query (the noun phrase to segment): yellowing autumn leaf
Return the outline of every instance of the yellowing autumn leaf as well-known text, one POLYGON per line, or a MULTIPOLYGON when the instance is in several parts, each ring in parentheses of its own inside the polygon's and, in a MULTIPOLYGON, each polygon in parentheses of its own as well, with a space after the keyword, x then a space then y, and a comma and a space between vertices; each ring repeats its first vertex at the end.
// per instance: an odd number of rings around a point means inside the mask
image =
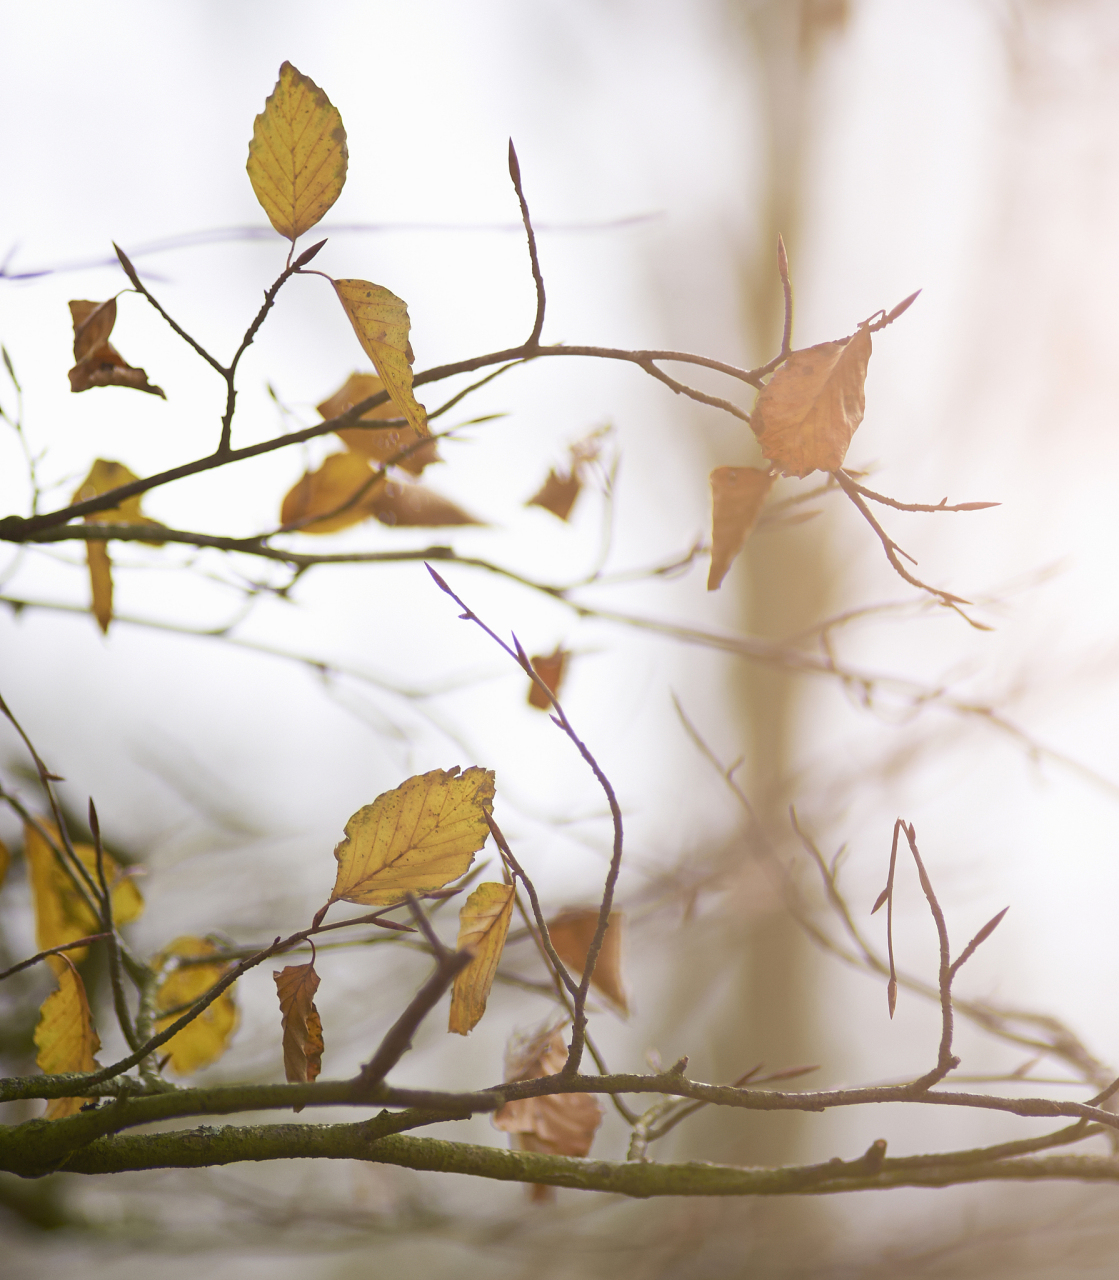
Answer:
POLYGON ((355 525, 375 516, 374 499, 385 487, 386 481, 375 473, 361 456, 352 452, 329 455, 317 471, 305 474, 285 496, 281 508, 281 523, 285 526, 297 526, 299 532, 310 534, 327 534, 355 525))
MULTIPOLYGON (((435 440, 422 438, 412 427, 366 428, 355 426, 341 429, 336 432, 350 450, 378 464, 384 464, 394 459, 393 464, 417 476, 421 474, 426 466, 440 461, 435 440), (407 451, 407 457, 398 456, 407 451)), ((374 374, 354 372, 337 392, 316 407, 325 421, 338 417, 360 402, 385 390, 384 383, 374 374)), ((402 415, 391 398, 383 404, 362 414, 361 423, 397 419, 402 415)))
MULTIPOLYGON (((562 912, 548 922, 548 931, 555 951, 577 978, 582 973, 598 923, 599 913, 596 908, 572 908, 562 912)), ((628 1005, 621 975, 621 949, 623 926, 623 917, 621 912, 611 912, 591 981, 592 985, 604 995, 624 1014, 628 1014, 628 1005)))
POLYGON ((358 279, 340 279, 331 281, 360 342, 401 415, 420 437, 429 437, 425 410, 414 398, 412 367, 413 355, 409 340, 410 322, 406 304, 386 288, 358 279))
MULTIPOLYGON (((36 1062, 46 1074, 96 1071, 100 1065, 94 1056, 101 1046, 94 1027, 83 983, 73 964, 63 959, 56 972, 59 988, 47 997, 40 1010, 40 1017, 34 1033, 34 1043, 38 1051, 36 1062)), ((80 1098, 60 1098, 49 1100, 44 1119, 63 1118, 78 1112, 87 1100, 80 1098)))
POLYGON ((803 477, 815 470, 832 471, 842 466, 850 441, 864 414, 864 386, 872 345, 869 326, 863 324, 851 337, 792 352, 758 396, 750 421, 765 457, 786 475, 803 477))
POLYGON ((343 900, 363 904, 386 905, 403 900, 409 892, 421 894, 440 888, 465 873, 490 832, 486 818, 491 811, 495 788, 494 772, 473 766, 460 774, 457 767, 415 776, 358 810, 345 826, 345 838, 333 851, 338 862, 336 883, 329 902, 343 900))
POLYGON ((480 885, 472 892, 461 910, 457 948, 474 950, 474 959, 456 975, 453 988, 448 1031, 467 1035, 482 1017, 509 929, 514 903, 514 891, 511 885, 487 882, 480 885))
MULTIPOLYGON (((187 1008, 208 992, 231 968, 228 962, 199 963, 169 967, 177 959, 203 958, 216 954, 217 947, 204 938, 183 936, 176 939, 153 959, 152 965, 157 971, 169 970, 159 984, 156 994, 156 1010, 165 1015, 156 1019, 155 1030, 160 1032, 180 1018, 187 1008)), ((238 1023, 238 1014, 231 985, 210 1003, 197 1018, 173 1036, 161 1050, 170 1056, 170 1066, 178 1075, 189 1075, 212 1063, 225 1052, 238 1023)))
MULTIPOLYGON (((85 902, 73 879, 59 862, 52 847, 35 826, 29 823, 24 826, 24 856, 28 869, 36 920, 36 940, 39 950, 46 950, 101 931, 101 921, 85 902)), ((104 870, 109 887, 115 923, 124 924, 136 919, 143 911, 144 901, 134 881, 107 852, 104 856, 104 870)), ((74 852, 96 885, 96 851, 92 845, 74 844, 74 852)), ((60 844, 58 828, 52 823, 43 819, 40 824, 60 844)), ((68 953, 79 964, 89 949, 84 947, 68 953)), ((48 962, 58 973, 64 965, 58 957, 49 957, 48 962)))
POLYGON ((95 387, 120 386, 166 397, 162 389, 149 383, 144 369, 131 367, 107 340, 115 324, 117 312, 116 300, 113 298, 101 303, 83 300, 73 300, 69 302, 74 330, 74 356, 76 364, 68 373, 72 392, 81 392, 95 387))
POLYGON ((286 61, 281 65, 278 83, 266 101, 264 111, 256 117, 246 169, 255 194, 275 229, 293 242, 323 217, 339 196, 345 181, 348 159, 346 135, 341 116, 318 85, 286 61))
MULTIPOLYGON (((550 655, 540 655, 532 657, 531 661, 533 669, 552 694, 558 697, 559 690, 565 675, 569 652, 558 646, 550 655)), ((535 682, 530 682, 528 694, 528 702, 532 707, 549 712, 553 705, 535 682)))
POLYGON ((276 984, 282 1019, 285 1077, 288 1082, 310 1082, 317 1078, 321 1070, 321 1058, 324 1048, 321 1020, 314 1003, 314 996, 321 982, 312 963, 287 967, 273 975, 276 984))
POLYGON ((710 476, 713 510, 711 562, 707 586, 709 592, 718 588, 756 523, 775 477, 766 471, 748 467, 720 467, 713 470, 710 476))

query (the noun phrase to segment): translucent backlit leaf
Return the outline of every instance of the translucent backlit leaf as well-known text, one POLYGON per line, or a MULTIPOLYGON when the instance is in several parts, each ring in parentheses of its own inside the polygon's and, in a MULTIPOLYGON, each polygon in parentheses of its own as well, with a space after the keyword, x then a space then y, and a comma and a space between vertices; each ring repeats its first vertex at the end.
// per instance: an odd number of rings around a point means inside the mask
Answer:
MULTIPOLYGON (((569 652, 558 646, 550 655, 540 655, 532 657, 531 662, 534 670, 553 695, 557 696, 565 675, 569 652)), ((553 705, 535 682, 530 682, 528 694, 528 702, 532 707, 549 712, 553 705)))
POLYGON ((864 415, 864 386, 872 345, 869 327, 863 324, 851 337, 793 352, 760 393, 754 407, 751 424, 765 457, 786 475, 802 477, 815 470, 831 471, 841 467, 852 437, 864 415))
POLYGON ((273 974, 276 985, 282 1019, 285 1077, 288 1082, 310 1082, 317 1078, 321 1070, 321 1059, 324 1048, 321 1020, 314 1003, 314 996, 319 986, 320 980, 312 963, 287 967, 273 974))
MULTIPOLYGON (((421 474, 426 466, 440 461, 435 440, 423 438, 410 426, 365 428, 356 426, 341 429, 336 432, 349 449, 378 464, 391 463, 417 476, 421 474)), ((384 383, 374 374, 356 372, 351 374, 343 386, 316 408, 326 421, 338 417, 360 402, 385 390, 384 383)), ((363 414, 360 422, 372 422, 399 419, 402 413, 390 398, 383 404, 363 414)))
POLYGON ((489 882, 480 885, 473 891, 460 911, 460 925, 457 943, 459 951, 468 948, 474 951, 474 958, 454 979, 448 1031, 467 1035, 483 1016, 510 924, 514 903, 514 886, 489 882))
POLYGON ((391 527, 440 527, 478 525, 480 522, 449 500, 419 484, 388 481, 372 500, 373 513, 380 522, 391 527))
MULTIPOLYGON (((156 991, 156 1010, 163 1015, 155 1021, 155 1031, 162 1031, 180 1017, 188 1007, 209 991, 231 968, 228 962, 176 964, 175 961, 204 959, 215 954, 218 949, 207 939, 185 935, 176 939, 153 959, 152 967, 165 973, 156 991)), ((231 985, 206 1007, 201 1014, 168 1041, 161 1051, 169 1055, 169 1065, 179 1075, 189 1075, 212 1063, 224 1053, 237 1026, 238 1014, 231 985)))
POLYGON ((710 592, 718 588, 753 528, 775 478, 769 471, 748 467, 718 467, 710 475, 713 509, 711 562, 707 588, 710 592))
POLYGON ((416 401, 413 393, 412 352, 409 340, 410 322, 406 304, 387 289, 360 279, 337 279, 332 283, 359 340, 401 415, 420 437, 429 436, 424 407, 416 401))
POLYGON ((256 197, 276 230, 283 236, 294 241, 323 217, 339 196, 345 181, 348 159, 346 136, 340 114, 319 86, 285 60, 273 93, 267 98, 264 111, 256 117, 246 168, 256 197))
MULTIPOLYGON (((549 934, 555 951, 576 977, 582 974, 598 923, 599 913, 597 908, 572 908, 564 911, 548 922, 549 934)), ((611 912, 602 944, 591 980, 592 985, 610 1000, 623 1014, 628 1014, 628 1004, 621 974, 621 951, 623 927, 623 915, 619 912, 611 912)))
POLYGON ((491 811, 495 787, 494 772, 473 766, 460 774, 457 767, 415 776, 357 811, 345 826, 345 838, 334 851, 339 867, 330 902, 342 900, 364 904, 386 905, 402 900, 409 892, 420 894, 437 889, 465 873, 490 832, 486 818, 491 811))
MULTIPOLYGON (((100 1065, 94 1056, 101 1046, 94 1027, 83 983, 73 964, 60 957, 51 957, 60 960, 56 973, 59 987, 43 1003, 34 1035, 38 1065, 47 1074, 96 1071, 100 1065)), ((87 1099, 80 1098, 61 1098, 49 1100, 44 1119, 64 1118, 79 1111, 87 1099)))
POLYGON ((72 392, 81 392, 96 387, 119 386, 154 394, 167 399, 162 389, 149 383, 145 370, 130 366, 108 341, 116 319, 116 302, 114 298, 102 303, 84 300, 73 300, 69 302, 74 330, 74 356, 76 363, 68 375, 72 392))
POLYGON ((328 456, 317 471, 305 474, 285 496, 281 508, 281 521, 284 526, 296 526, 300 532, 311 534, 328 534, 354 525, 376 516, 375 499, 384 489, 387 481, 378 476, 358 453, 346 452, 328 456))

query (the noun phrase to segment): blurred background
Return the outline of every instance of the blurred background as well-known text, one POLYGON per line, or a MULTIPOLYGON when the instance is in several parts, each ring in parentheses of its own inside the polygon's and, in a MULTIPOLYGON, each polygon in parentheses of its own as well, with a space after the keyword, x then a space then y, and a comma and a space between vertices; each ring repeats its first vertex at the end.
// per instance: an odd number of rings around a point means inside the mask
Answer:
MULTIPOLYGON (((963 996, 1061 1017, 1103 1063, 1119 1063, 1114 916, 1118 779, 1114 468, 1116 217, 1119 212, 1119 12, 1104 0, 622 0, 218 4, 5 6, 0 66, 0 333, 22 387, 22 428, 49 510, 66 502, 97 456, 149 475, 215 446, 225 388, 137 296, 123 295, 112 342, 167 392, 167 403, 110 388, 72 397, 69 298, 105 299, 124 285, 109 242, 123 245, 169 312, 221 358, 232 352, 287 252, 276 236, 146 250, 167 237, 265 224, 243 169, 252 123, 286 58, 324 87, 347 124, 351 169, 316 267, 385 284, 409 303, 417 370, 523 341, 535 302, 504 150, 515 139, 549 293, 544 341, 690 350, 745 366, 764 362, 780 345, 779 231, 793 263, 797 347, 837 338, 920 287, 919 302, 875 341, 864 419, 847 460, 902 502, 1000 501, 981 514, 881 516, 927 580, 974 601, 980 632, 893 576, 873 533, 840 494, 777 509, 714 595, 700 554, 681 573, 652 575, 709 536, 709 469, 759 461, 749 429, 619 364, 555 359, 511 371, 442 421, 504 415, 460 430, 424 479, 485 523, 435 534, 370 525, 293 545, 312 550, 389 550, 440 543, 547 584, 579 583, 576 610, 482 570, 448 566, 449 583, 499 632, 515 631, 530 653, 572 650, 563 704, 616 786, 626 814, 627 1023, 603 1011, 593 1028, 615 1070, 689 1054, 696 1079, 730 1081, 755 1065, 820 1064, 808 1087, 893 1080, 924 1071, 936 1055, 937 1009, 905 991, 891 1023, 882 982, 824 953, 786 908, 839 937, 787 807, 828 859, 846 845, 841 884, 860 927, 881 947, 884 924, 869 920, 898 814, 913 822, 958 947, 1003 905, 1012 911, 960 979, 963 996), (566 524, 526 501, 579 437, 610 425, 603 467, 566 524), (794 673, 760 657, 760 639, 807 667, 831 661, 850 675, 794 673), (719 776, 734 761, 753 820, 719 776)), ((332 885, 332 850, 350 813, 416 771, 479 763, 498 772, 497 816, 551 908, 597 900, 611 840, 601 794, 568 743, 526 702, 523 676, 478 632, 463 625, 418 564, 315 569, 284 597, 285 572, 182 547, 115 547, 117 621, 104 639, 91 618, 81 548, 63 544, 0 555, 0 687, 80 813, 92 794, 112 844, 145 868, 146 912, 131 934, 144 955, 181 933, 217 932, 242 944, 302 926, 332 885)), ((553 1208, 530 1208, 521 1189, 371 1166, 271 1167, 0 1185, 13 1274, 227 1274, 581 1276, 1106 1275, 1117 1246, 1108 1191, 1060 1186, 907 1191, 824 1202, 632 1204, 562 1192, 553 1208)), ((659 1144, 656 1157, 754 1164, 851 1158, 882 1137, 896 1155, 1024 1136, 1028 1122, 937 1109, 780 1117, 702 1112, 659 1144)), ((241 366, 235 445, 317 421, 313 407, 366 362, 325 281, 293 280, 241 366)), ((276 525, 281 495, 335 446, 319 440, 152 492, 144 512, 172 526, 240 537, 276 525)), ((423 958, 381 946, 321 955, 326 1076, 353 1071, 425 972, 423 958)), ((410 1083, 473 1088, 499 1078, 506 1037, 549 1016, 545 999, 500 985, 477 1032, 450 1045, 436 1015, 397 1074, 410 1083)), ((265 966, 239 983, 243 1022, 230 1053, 200 1079, 281 1079, 274 986, 265 966)), ((900 963, 933 979, 936 937, 908 867, 895 912, 900 963)), ((36 972, 8 998, 7 1068, 28 1070, 34 1012, 51 982, 36 972)), ((27 884, 17 863, 0 897, 4 949, 15 959, 34 950, 27 884)), ((963 1026, 964 1072, 1004 1076, 1032 1055, 963 1026)), ((18 433, 0 422, 2 511, 28 510, 28 467, 18 433)), ((5 781, 34 796, 12 733, 0 745, 5 781)), ((593 1154, 624 1158, 624 1126, 609 1115, 593 1154)), ((503 1143, 483 1119, 434 1133, 503 1143)), ((1085 1098, 1084 1084, 995 1085, 1085 1098)), ((1037 1080, 1072 1079, 1065 1063, 1031 1066, 1037 1080)), ((18 396, 0 372, 0 406, 14 418, 18 396)), ((777 503, 816 484, 779 481, 777 503)))

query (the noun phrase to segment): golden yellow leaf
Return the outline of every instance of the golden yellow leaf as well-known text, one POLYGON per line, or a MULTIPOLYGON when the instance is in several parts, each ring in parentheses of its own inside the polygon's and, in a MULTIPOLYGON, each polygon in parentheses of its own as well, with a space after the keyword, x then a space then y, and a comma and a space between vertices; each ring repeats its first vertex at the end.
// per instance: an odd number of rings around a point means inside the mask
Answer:
POLYGON ((130 366, 108 341, 116 319, 116 299, 100 303, 83 300, 73 300, 69 302, 74 330, 74 357, 77 363, 68 373, 72 392, 81 392, 95 387, 120 386, 166 397, 162 389, 149 383, 145 370, 130 366))
POLYGON ((255 194, 276 231, 293 242, 323 217, 339 196, 345 181, 348 159, 346 135, 340 114, 320 87, 286 61, 282 64, 277 85, 266 101, 264 111, 256 117, 246 169, 255 194))
POLYGON ((851 337, 792 352, 758 396, 750 422, 765 456, 786 475, 803 477, 815 470, 832 471, 842 466, 850 441, 864 415, 864 385, 873 343, 868 325, 862 325, 851 337))
MULTIPOLYGON (((24 855, 28 870, 36 919, 36 943, 41 951, 102 931, 100 919, 86 904, 71 877, 60 864, 51 846, 35 827, 28 823, 24 828, 24 855)), ((134 881, 107 852, 104 856, 104 868, 116 924, 124 924, 136 919, 143 911, 144 901, 134 881)), ((96 851, 92 845, 77 843, 73 849, 96 885, 96 851)), ((56 824, 41 819, 42 828, 60 842, 56 824)), ((68 953, 79 964, 89 949, 84 947, 68 953)), ((64 964, 58 957, 49 957, 48 962, 58 972, 64 964)))
POLYGON ((388 481, 372 500, 373 513, 380 522, 391 527, 438 527, 476 525, 480 522, 449 500, 419 484, 388 481))
POLYGON ((474 951, 474 959, 456 975, 453 988, 448 1031, 467 1035, 483 1016, 510 924, 514 903, 514 886, 487 881, 473 891, 460 911, 460 925, 457 943, 459 951, 468 948, 474 951))
MULTIPOLYGON (((421 438, 412 427, 376 428, 348 427, 335 432, 351 450, 380 465, 396 459, 393 464, 417 476, 421 474, 426 466, 442 460, 438 455, 436 441, 428 439, 419 444, 421 438), (398 458, 406 450, 407 457, 398 458)), ((355 405, 385 389, 382 380, 373 374, 355 372, 351 374, 343 386, 316 407, 325 421, 340 416, 355 405)), ((401 412, 391 399, 362 415, 360 422, 399 419, 401 412)))
MULTIPOLYGON (((59 986, 43 1003, 34 1035, 34 1043, 38 1051, 36 1062, 48 1074, 96 1071, 100 1065, 94 1056, 100 1047, 82 981, 73 964, 63 959, 56 971, 59 986)), ((44 1118, 49 1119, 63 1118, 79 1111, 87 1100, 80 1098, 50 1099, 44 1118)))
MULTIPOLYGON (((167 1042, 161 1051, 170 1055, 170 1066, 179 1075, 189 1075, 212 1063, 224 1053, 237 1026, 238 1014, 231 986, 221 993, 202 1013, 167 1042)), ((187 1007, 207 993, 232 967, 227 961, 174 966, 162 979, 156 991, 156 1009, 167 1014, 154 1022, 156 1031, 162 1031, 183 1015, 187 1007)), ((167 968, 176 959, 204 958, 215 954, 218 949, 206 939, 182 935, 152 959, 152 967, 159 971, 167 968)))
POLYGON ((91 587, 91 610, 102 632, 107 634, 112 617, 113 585, 111 563, 106 544, 102 542, 88 542, 87 547, 87 561, 91 587))
POLYGON ((309 534, 327 534, 355 525, 376 515, 374 504, 376 496, 384 490, 386 483, 383 477, 379 478, 362 457, 352 451, 328 456, 317 471, 305 474, 285 496, 281 508, 281 523, 286 526, 299 524, 298 531, 309 534))
MULTIPOLYGON (((548 931, 555 951, 577 977, 581 976, 598 923, 599 913, 597 908, 572 908, 564 911, 548 922, 548 931)), ((619 912, 611 912, 591 981, 592 985, 604 995, 624 1014, 628 1014, 628 1005, 621 975, 621 950, 623 926, 623 915, 619 912)))
MULTIPOLYGON (((553 695, 557 696, 565 674, 568 659, 570 654, 558 645, 551 655, 533 656, 531 660, 533 669, 553 695)), ((528 703, 535 708, 550 712, 552 704, 535 682, 530 682, 528 696, 528 703)))
POLYGON ((440 888, 466 872, 489 834, 487 815, 491 812, 495 788, 494 772, 474 766, 460 774, 457 766, 447 771, 437 770, 415 776, 358 810, 345 825, 345 838, 334 851, 339 867, 330 902, 342 900, 363 904, 387 905, 404 899, 408 893, 422 894, 440 888))
POLYGON ((412 352, 409 340, 410 322, 406 304, 386 288, 358 279, 337 279, 332 283, 359 340, 401 415, 420 437, 429 437, 425 411, 413 395, 412 352))
POLYGON ((313 962, 307 964, 287 967, 273 975, 276 984, 282 1019, 285 1077, 288 1082, 310 1082, 317 1078, 321 1070, 321 1058, 324 1048, 321 1020, 313 1001, 320 982, 313 962))
POLYGON ((756 523, 775 477, 767 471, 749 467, 718 467, 711 472, 710 481, 712 491, 713 513, 711 561, 707 589, 711 591, 718 588, 756 523))

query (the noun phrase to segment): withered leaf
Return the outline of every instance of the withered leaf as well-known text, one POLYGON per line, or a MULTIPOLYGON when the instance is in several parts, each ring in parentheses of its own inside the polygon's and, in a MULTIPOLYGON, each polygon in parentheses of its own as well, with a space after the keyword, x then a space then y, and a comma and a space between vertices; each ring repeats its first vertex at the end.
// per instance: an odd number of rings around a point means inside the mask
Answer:
MULTIPOLYGON (((156 990, 156 1010, 166 1015, 156 1019, 155 1030, 162 1031, 186 1012, 186 1008, 208 992, 230 970, 229 962, 182 964, 170 968, 176 959, 203 959, 216 953, 217 949, 207 938, 183 936, 176 939, 153 958, 152 967, 158 971, 168 970, 156 990)), ((178 1075, 189 1075, 212 1063, 225 1052, 238 1023, 238 1013, 231 985, 205 1008, 199 1016, 172 1037, 162 1049, 170 1058, 170 1066, 178 1075)))
POLYGON ((767 471, 749 467, 724 467, 715 468, 710 475, 713 509, 711 561, 707 589, 711 591, 718 588, 756 523, 775 477, 767 471))
MULTIPOLYGON (((63 957, 50 957, 61 962, 55 970, 59 988, 49 995, 41 1007, 39 1020, 34 1033, 34 1043, 38 1051, 36 1062, 46 1074, 96 1071, 100 1066, 95 1057, 100 1044, 93 1022, 83 983, 74 965, 63 957)), ((58 1098, 49 1101, 43 1117, 48 1120, 66 1117, 77 1113, 87 1100, 80 1098, 58 1098)))
MULTIPOLYGON (((567 663, 570 656, 569 652, 559 646, 549 655, 533 656, 531 660, 533 669, 553 695, 558 696, 565 674, 567 663)), ((540 710, 551 711, 552 704, 535 682, 530 682, 528 697, 529 705, 540 710)))
POLYGON ((375 516, 374 501, 386 484, 357 453, 345 452, 328 456, 317 471, 305 474, 285 496, 281 508, 281 523, 285 526, 296 526, 300 532, 311 534, 328 534, 362 522, 375 516))
POLYGON ((323 217, 339 196, 346 178, 348 159, 346 135, 341 116, 318 85, 286 61, 281 66, 277 85, 266 101, 264 111, 256 117, 246 169, 255 194, 275 229, 293 242, 323 217))
POLYGON ((76 364, 68 373, 72 392, 81 392, 95 387, 120 386, 166 397, 162 389, 149 383, 145 370, 130 366, 108 340, 116 319, 116 298, 100 303, 84 300, 73 300, 69 303, 74 329, 74 356, 76 364))
POLYGON ((359 340, 401 415, 420 437, 429 437, 425 411, 413 395, 412 352, 409 340, 410 322, 406 304, 386 288, 358 279, 339 279, 331 281, 359 340))
MULTIPOLYGON (((548 922, 548 930, 556 953, 577 976, 582 973, 598 923, 599 913, 597 908, 571 908, 563 911, 548 922)), ((624 1015, 628 1015, 628 1003, 621 975, 621 951, 623 927, 623 913, 611 911, 591 982, 624 1015)))
MULTIPOLYGON (((324 1048, 321 1020, 314 1003, 314 996, 321 982, 312 963, 287 967, 273 974, 276 985, 282 1018, 284 1062, 286 1081, 300 1083, 314 1081, 321 1072, 321 1059, 324 1048)), ((303 1109, 298 1106, 293 1109, 297 1111, 303 1109)))
POLYGON ((439 527, 477 525, 481 523, 448 499, 416 483, 404 483, 389 481, 377 493, 371 503, 373 513, 381 523, 391 527, 439 527))
MULTIPOLYGON (((72 877, 60 863, 52 847, 35 826, 27 822, 24 828, 24 857, 28 870, 36 921, 36 940, 39 950, 46 950, 101 931, 101 920, 86 902, 72 877)), ((143 911, 144 901, 134 881, 109 853, 104 853, 104 868, 116 924, 124 924, 136 919, 143 911)), ((92 845, 76 843, 73 850, 96 884, 96 850, 92 845)), ((39 825, 61 844, 57 825, 44 818, 39 825)), ((89 949, 83 946, 68 953, 74 963, 81 963, 89 949)), ((64 967, 62 959, 49 956, 47 962, 57 973, 64 967)))
POLYGON ((570 446, 570 465, 566 471, 558 471, 552 468, 540 489, 526 502, 526 506, 537 505, 547 510, 562 520, 567 521, 581 490, 585 467, 596 459, 601 451, 603 438, 609 433, 611 427, 602 427, 570 446))
POLYGON ((453 988, 448 1031, 467 1035, 483 1016, 510 925, 514 903, 514 886, 501 883, 488 882, 480 885, 473 891, 460 911, 460 925, 457 943, 458 950, 470 948, 475 956, 466 967, 456 975, 453 988))
POLYGON ((786 475, 804 477, 814 470, 833 471, 843 464, 850 441, 864 414, 864 386, 872 345, 869 326, 862 324, 853 336, 793 352, 758 396, 750 422, 765 456, 786 475))
POLYGON ((494 773, 475 766, 460 774, 457 766, 449 770, 435 770, 412 778, 358 810, 345 825, 345 838, 333 851, 338 862, 336 883, 329 902, 343 900, 363 904, 386 905, 403 900, 410 891, 418 895, 440 888, 466 872, 489 834, 487 815, 491 812, 495 789, 494 773))
POLYGON ((0 888, 3 884, 10 864, 10 852, 4 842, 0 839, 0 888))
MULTIPOLYGON (((379 464, 391 463, 417 476, 430 464, 441 461, 435 440, 421 438, 413 428, 409 427, 377 428, 347 427, 336 432, 349 449, 379 464)), ((354 372, 337 392, 316 407, 325 421, 338 417, 360 402, 385 390, 384 383, 374 374, 354 372)), ((383 404, 363 414, 360 422, 399 419, 401 412, 391 398, 383 404)))

